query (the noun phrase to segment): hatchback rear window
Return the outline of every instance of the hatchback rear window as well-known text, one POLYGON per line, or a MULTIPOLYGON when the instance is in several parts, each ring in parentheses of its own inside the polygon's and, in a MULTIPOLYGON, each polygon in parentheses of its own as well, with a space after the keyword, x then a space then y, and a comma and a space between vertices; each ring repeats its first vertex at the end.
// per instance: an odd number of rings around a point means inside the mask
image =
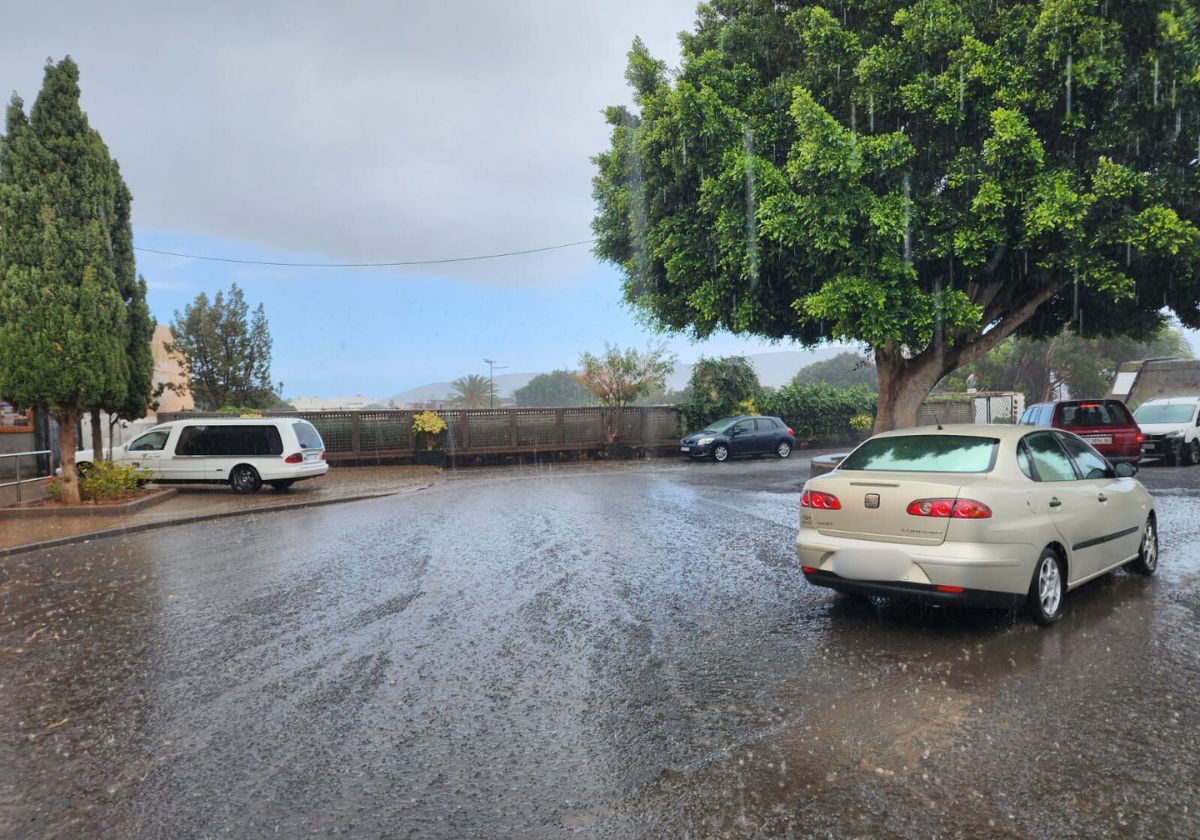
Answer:
POLYGON ((876 438, 865 442, 838 466, 842 470, 965 473, 988 472, 994 467, 999 439, 957 435, 912 435, 876 438))
POLYGON ((1133 419, 1123 404, 1116 402, 1095 402, 1079 404, 1065 404, 1061 406, 1061 428, 1071 428, 1109 426, 1127 426, 1134 425, 1133 419))
POLYGON ((323 442, 315 427, 306 422, 295 422, 293 426, 298 442, 302 449, 324 449, 323 442))

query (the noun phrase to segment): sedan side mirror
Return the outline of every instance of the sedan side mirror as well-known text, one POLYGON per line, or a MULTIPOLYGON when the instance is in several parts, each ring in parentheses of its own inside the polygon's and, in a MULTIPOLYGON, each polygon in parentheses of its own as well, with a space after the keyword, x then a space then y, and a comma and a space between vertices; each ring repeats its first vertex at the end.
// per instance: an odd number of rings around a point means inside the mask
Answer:
POLYGON ((1137 474, 1138 470, 1137 465, 1132 463, 1123 461, 1116 464, 1115 467, 1115 472, 1118 477, 1131 477, 1137 474))

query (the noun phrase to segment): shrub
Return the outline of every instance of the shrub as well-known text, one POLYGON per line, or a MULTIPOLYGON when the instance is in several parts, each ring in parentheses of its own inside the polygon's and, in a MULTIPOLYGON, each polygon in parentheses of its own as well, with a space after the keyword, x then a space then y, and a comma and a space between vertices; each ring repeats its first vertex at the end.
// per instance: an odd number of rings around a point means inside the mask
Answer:
MULTIPOLYGON (((150 471, 137 468, 131 465, 117 464, 105 461, 93 463, 87 471, 79 480, 80 496, 83 501, 103 502, 121 500, 135 495, 144 483, 152 480, 153 475, 150 471)), ((55 501, 60 500, 61 486, 56 478, 47 483, 47 497, 55 501)))
POLYGON ((413 433, 419 437, 424 437, 425 449, 430 450, 434 449, 438 438, 447 428, 446 422, 435 412, 427 410, 416 414, 413 419, 413 433))
POLYGON ((861 432, 870 432, 874 425, 874 419, 872 415, 868 414, 859 414, 850 418, 849 423, 850 427, 855 430, 861 432))
POLYGON ((762 390, 754 369, 744 355, 719 358, 700 358, 694 366, 686 392, 688 397, 678 406, 690 429, 699 429, 719 418, 740 414, 757 414, 757 399, 762 390))
POLYGON ((804 385, 791 384, 761 395, 759 406, 763 414, 779 416, 794 430, 798 439, 807 440, 848 437, 856 428, 851 419, 866 415, 872 418, 876 410, 877 396, 864 386, 837 388, 819 382, 804 385))

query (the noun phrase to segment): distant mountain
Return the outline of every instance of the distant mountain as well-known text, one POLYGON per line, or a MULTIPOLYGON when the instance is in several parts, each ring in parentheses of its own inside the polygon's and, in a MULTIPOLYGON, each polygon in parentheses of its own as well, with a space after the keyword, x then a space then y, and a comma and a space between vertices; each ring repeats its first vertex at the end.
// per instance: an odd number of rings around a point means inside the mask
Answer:
MULTIPOLYGON (((761 353, 748 356, 762 385, 770 387, 779 387, 789 382, 800 369, 815 362, 825 360, 845 351, 844 346, 832 346, 809 350, 791 350, 761 353)), ((450 382, 434 382, 393 395, 391 399, 399 405, 450 399, 453 389, 450 382)), ((511 397, 514 391, 526 385, 538 373, 509 373, 495 376, 494 380, 498 396, 511 397)), ((670 390, 681 390, 687 385, 692 373, 693 364, 677 364, 666 382, 670 390)))
MULTIPOLYGON (((398 405, 445 400, 450 399, 454 389, 450 382, 434 382, 396 394, 391 397, 398 405)), ((515 390, 527 384, 538 373, 508 373, 510 374, 495 375, 494 380, 497 395, 502 397, 511 396, 515 390)))

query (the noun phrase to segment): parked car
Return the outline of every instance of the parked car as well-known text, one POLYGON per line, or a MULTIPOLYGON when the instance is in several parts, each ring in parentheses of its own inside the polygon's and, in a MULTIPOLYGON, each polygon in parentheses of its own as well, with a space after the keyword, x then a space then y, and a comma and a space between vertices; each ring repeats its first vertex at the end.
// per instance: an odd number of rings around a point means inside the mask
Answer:
MULTIPOLYGON (((255 493, 266 483, 277 490, 285 490, 298 481, 324 475, 328 469, 323 441, 317 430, 307 421, 296 418, 197 418, 163 423, 112 451, 112 460, 150 471, 156 483, 227 483, 237 493, 255 493)), ((80 473, 86 473, 94 458, 92 450, 76 452, 76 465, 80 473)))
POLYGON ((1192 465, 1200 464, 1200 396, 1153 399, 1140 405, 1133 415, 1144 435, 1142 458, 1162 458, 1167 465, 1183 464, 1192 465))
POLYGON ((803 488, 795 549, 805 577, 810 583, 849 593, 879 594, 947 603, 1006 608, 1027 607, 1038 624, 1048 625, 1060 618, 1064 593, 1125 563, 1140 574, 1153 574, 1158 564, 1156 515, 1152 497, 1134 477, 1138 467, 1125 461, 1112 465, 1081 437, 1066 431, 1017 425, 949 425, 887 432, 868 439, 843 460, 833 472, 809 480, 803 488))
POLYGON ((1136 464, 1140 458, 1144 436, 1136 420, 1122 401, 1114 399, 1096 400, 1071 400, 1040 403, 1029 406, 1021 416, 1018 424, 1046 426, 1068 430, 1078 435, 1114 463, 1123 461, 1136 464))
POLYGON ((787 459, 795 445, 794 431, 778 417, 758 416, 741 416, 721 419, 709 424, 704 430, 682 438, 680 445, 680 453, 693 458, 711 458, 719 463, 731 457, 771 454, 787 459))

